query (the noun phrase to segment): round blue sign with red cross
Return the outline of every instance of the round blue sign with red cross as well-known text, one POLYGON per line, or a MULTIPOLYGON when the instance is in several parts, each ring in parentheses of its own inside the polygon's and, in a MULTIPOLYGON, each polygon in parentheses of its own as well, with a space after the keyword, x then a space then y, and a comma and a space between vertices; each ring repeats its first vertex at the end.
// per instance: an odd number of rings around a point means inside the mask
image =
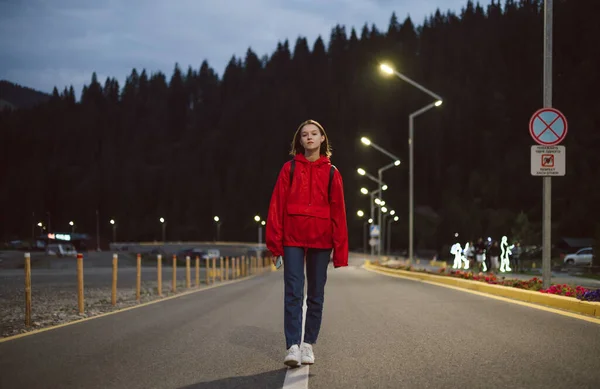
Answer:
POLYGON ((534 113, 530 120, 529 129, 532 138, 539 144, 543 146, 550 146, 557 145, 563 141, 566 136, 568 128, 566 117, 559 111, 553 108, 542 108, 534 113))

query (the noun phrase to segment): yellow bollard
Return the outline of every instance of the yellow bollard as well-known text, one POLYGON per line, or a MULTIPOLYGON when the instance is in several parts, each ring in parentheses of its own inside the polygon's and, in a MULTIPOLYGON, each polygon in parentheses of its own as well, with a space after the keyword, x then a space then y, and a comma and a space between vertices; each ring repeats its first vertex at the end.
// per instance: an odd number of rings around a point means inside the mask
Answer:
POLYGON ((118 258, 118 254, 113 254, 112 271, 112 287, 111 300, 112 306, 116 306, 117 294, 117 280, 118 258))
POLYGON ((137 256, 136 260, 137 264, 136 281, 136 301, 140 302, 141 296, 141 254, 138 253, 137 256))
POLYGON ((223 279, 223 257, 220 257, 220 280, 222 283, 223 279))
POLYGON ((205 272, 206 284, 208 285, 210 284, 209 277, 209 259, 207 258, 205 258, 205 266, 206 270, 205 272))
POLYGON ((177 262, 177 258, 176 254, 173 254, 172 259, 173 263, 172 264, 173 269, 172 273, 172 291, 175 292, 176 292, 176 276, 177 262))
POLYGON ((196 274, 195 281, 196 287, 199 287, 200 282, 199 278, 200 272, 200 260, 199 256, 196 256, 196 274))
POLYGON ((213 257, 212 260, 212 283, 214 284, 216 281, 216 257, 213 257))
POLYGON ((84 313, 84 294, 83 261, 83 254, 77 253, 77 269, 78 291, 78 303, 79 313, 82 314, 84 313))
POLYGON ((157 258, 157 287, 158 295, 162 297, 162 255, 158 253, 157 258))
POLYGON ((186 256, 186 288, 190 288, 191 286, 191 282, 190 275, 191 277, 190 270, 190 257, 188 256, 186 256))
POLYGON ((25 264, 24 268, 25 272, 25 301, 26 305, 25 310, 25 325, 29 327, 31 324, 31 268, 30 253, 25 253, 25 264))
POLYGON ((229 278, 229 257, 227 256, 225 260, 225 278, 228 282, 229 278))

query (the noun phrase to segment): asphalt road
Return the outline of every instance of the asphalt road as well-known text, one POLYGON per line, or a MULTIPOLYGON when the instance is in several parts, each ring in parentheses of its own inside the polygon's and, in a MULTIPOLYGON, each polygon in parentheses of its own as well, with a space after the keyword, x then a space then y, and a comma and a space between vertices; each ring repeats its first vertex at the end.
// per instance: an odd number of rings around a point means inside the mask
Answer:
MULTIPOLYGON (((544 311, 442 287, 375 274, 351 265, 347 268, 330 269, 326 292, 324 320, 319 341, 315 346, 316 364, 309 368, 308 388, 597 388, 600 381, 600 325, 544 311)), ((0 343, 0 388, 282 388, 288 372, 282 362, 284 357, 282 272, 276 272, 100 318, 0 343)))

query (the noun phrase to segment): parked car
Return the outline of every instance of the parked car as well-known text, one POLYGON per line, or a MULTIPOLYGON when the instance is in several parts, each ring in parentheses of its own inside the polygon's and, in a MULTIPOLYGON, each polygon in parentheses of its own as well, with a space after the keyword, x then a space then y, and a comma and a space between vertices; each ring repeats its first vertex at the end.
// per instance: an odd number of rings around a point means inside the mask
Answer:
POLYGON ((566 255, 563 262, 567 265, 591 265, 594 256, 592 247, 587 247, 579 250, 575 253, 566 255))
POLYGON ((205 259, 220 258, 220 251, 216 249, 189 248, 187 249, 180 250, 177 254, 178 261, 185 261, 186 256, 189 256, 191 260, 195 260, 196 256, 203 260, 205 259))
POLYGON ((60 257, 70 256, 71 257, 77 257, 77 251, 73 245, 68 243, 61 243, 59 244, 48 244, 46 248, 46 255, 50 255, 60 257))

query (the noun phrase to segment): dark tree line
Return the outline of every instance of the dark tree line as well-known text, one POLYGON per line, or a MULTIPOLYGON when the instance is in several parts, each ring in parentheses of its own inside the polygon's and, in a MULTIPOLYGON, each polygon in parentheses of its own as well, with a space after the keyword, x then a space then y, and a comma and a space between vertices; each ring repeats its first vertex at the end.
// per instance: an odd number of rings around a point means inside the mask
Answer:
MULTIPOLYGON (((408 173, 408 115, 432 101, 428 96, 403 81, 382 74, 377 66, 382 60, 444 97, 444 105, 417 118, 415 125, 415 162, 416 246, 434 248, 453 242, 455 231, 466 237, 508 234, 533 244, 541 243, 542 180, 530 176, 530 146, 534 143, 528 132, 529 117, 542 105, 543 1, 537 0, 508 1, 483 7, 469 2, 460 14, 436 12, 417 28, 409 18, 400 23, 394 13, 386 30, 366 25, 358 31, 338 25, 332 30, 328 45, 320 38, 311 44, 304 38, 279 43, 270 57, 259 58, 250 48, 243 58, 233 57, 220 78, 206 61, 185 70, 176 64, 171 76, 134 69, 122 86, 113 77, 101 82, 94 74, 77 102, 73 88, 55 89, 51 100, 36 107, 0 114, 0 203, 3 207, 0 235, 6 239, 30 237, 32 224, 51 216, 53 230, 69 231, 68 221, 75 220, 78 231, 96 234, 96 213, 99 209, 102 237, 110 240, 109 218, 117 219, 119 240, 150 240, 162 238, 159 217, 167 219, 167 240, 211 240, 215 234, 214 215, 221 217, 221 239, 245 241, 256 240, 255 213, 265 218, 271 192, 280 168, 287 159, 291 139, 298 123, 310 117, 324 124, 334 149, 333 162, 343 173, 352 248, 361 247, 363 226, 355 211, 369 209, 368 198, 359 193, 361 185, 375 190, 375 184, 355 173, 358 166, 372 173, 392 160, 360 143, 363 135, 402 158, 403 165, 385 172, 387 202, 401 218, 393 227, 393 249, 407 247, 408 173)), ((553 236, 592 237, 599 223, 600 101, 598 94, 600 59, 600 28, 596 20, 600 5, 596 0, 555 0, 554 49, 554 106, 566 114, 570 129, 567 138, 567 176, 553 179, 553 236)))

